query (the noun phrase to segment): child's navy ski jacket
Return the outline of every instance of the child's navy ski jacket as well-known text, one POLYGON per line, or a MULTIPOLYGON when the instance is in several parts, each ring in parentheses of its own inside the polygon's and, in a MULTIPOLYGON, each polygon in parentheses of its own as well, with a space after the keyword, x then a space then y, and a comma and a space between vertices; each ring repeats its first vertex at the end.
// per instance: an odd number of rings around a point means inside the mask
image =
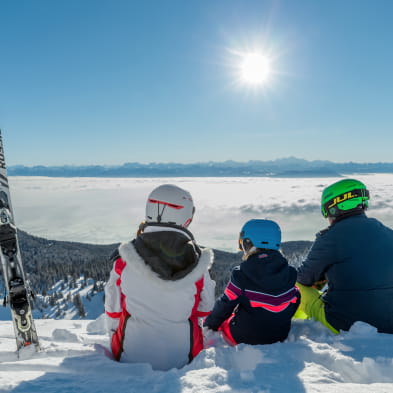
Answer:
POLYGON ((300 293, 295 286, 296 278, 296 270, 288 265, 287 261, 278 250, 261 250, 233 269, 231 279, 226 288, 223 295, 216 301, 213 311, 206 319, 204 325, 213 330, 222 330, 228 341, 234 344, 240 343, 255 344, 267 344, 285 340, 288 335, 291 324, 291 319, 297 308, 300 301, 300 293))

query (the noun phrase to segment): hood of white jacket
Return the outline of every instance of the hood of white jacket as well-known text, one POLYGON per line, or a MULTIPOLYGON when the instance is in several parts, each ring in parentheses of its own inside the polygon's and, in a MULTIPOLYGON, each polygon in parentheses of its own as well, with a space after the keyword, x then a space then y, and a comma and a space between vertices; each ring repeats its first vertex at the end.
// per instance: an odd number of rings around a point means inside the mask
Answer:
POLYGON ((147 231, 157 227, 147 227, 144 232, 140 233, 132 242, 137 252, 146 263, 155 272, 164 280, 171 280, 175 281, 184 277, 195 268, 198 263, 201 251, 194 241, 190 232, 168 227, 161 227, 159 231, 147 231))
POLYGON ((132 242, 120 244, 119 253, 122 259, 125 261, 130 272, 147 283, 152 281, 156 285, 170 290, 170 288, 179 289, 187 287, 191 284, 193 284, 204 276, 205 272, 211 267, 214 259, 214 255, 212 249, 202 249, 202 253, 196 266, 185 276, 175 281, 162 279, 157 273, 153 271, 149 265, 143 260, 136 250, 132 242))

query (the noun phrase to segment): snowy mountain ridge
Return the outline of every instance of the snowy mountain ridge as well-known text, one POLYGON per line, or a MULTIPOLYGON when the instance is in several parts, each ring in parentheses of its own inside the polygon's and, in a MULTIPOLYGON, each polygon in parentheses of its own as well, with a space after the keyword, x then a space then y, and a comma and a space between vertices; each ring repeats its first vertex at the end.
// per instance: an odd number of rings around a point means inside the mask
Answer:
POLYGON ((353 162, 339 163, 323 160, 310 161, 293 157, 290 157, 267 161, 254 160, 246 162, 227 161, 221 162, 177 163, 151 163, 145 164, 134 162, 121 165, 82 165, 46 166, 41 165, 28 167, 23 165, 9 166, 8 171, 9 176, 38 176, 61 177, 252 177, 256 176, 277 177, 320 177, 333 176, 337 177, 343 174, 356 173, 393 173, 393 163, 357 163, 353 162))

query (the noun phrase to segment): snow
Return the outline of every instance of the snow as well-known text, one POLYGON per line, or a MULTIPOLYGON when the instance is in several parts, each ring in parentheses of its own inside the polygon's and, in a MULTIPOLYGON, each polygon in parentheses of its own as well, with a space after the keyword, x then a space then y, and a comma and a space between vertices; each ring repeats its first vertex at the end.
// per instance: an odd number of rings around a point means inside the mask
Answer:
POLYGON ((147 392, 164 393, 276 393, 308 393, 312 392, 337 393, 391 393, 393 389, 393 335, 381 334, 369 325, 357 322, 350 331, 335 336, 315 321, 294 320, 287 342, 261 346, 240 345, 231 348, 216 336, 215 346, 206 349, 190 364, 179 370, 173 369, 166 372, 152 370, 148 364, 130 364, 114 362, 107 354, 108 338, 105 333, 104 316, 94 320, 69 320, 37 319, 36 323, 42 347, 41 351, 24 353, 19 360, 15 352, 15 344, 11 322, 0 322, 0 392, 27 393, 74 393, 122 392, 143 393, 147 392))
MULTIPOLYGON (((349 331, 336 336, 315 321, 294 320, 287 342, 263 346, 244 346, 230 347, 215 333, 209 338, 209 346, 190 364, 179 370, 175 369, 166 372, 153 370, 148 364, 128 364, 116 362, 109 357, 101 294, 86 301, 91 286, 79 290, 89 319, 78 320, 76 309, 64 303, 65 319, 55 320, 49 311, 45 310, 50 319, 35 319, 42 349, 38 353, 27 347, 18 359, 15 351, 16 345, 8 309, 0 307, 0 393, 96 393, 103 392, 146 393, 225 393, 389 393, 393 392, 393 335, 381 334, 369 325, 359 322, 349 331)), ((257 216, 271 218, 279 222, 283 230, 284 241, 314 239, 314 233, 327 225, 319 213, 319 199, 322 188, 337 179, 329 178, 309 179, 244 178, 123 179, 14 177, 10 179, 16 221, 20 228, 34 235, 50 238, 98 243, 110 243, 128 240, 135 232, 144 215, 145 198, 154 187, 165 182, 176 183, 192 192, 197 210, 191 229, 200 243, 211 247, 234 250, 239 229, 246 220, 257 216)), ((381 219, 386 225, 393 226, 393 175, 363 175, 355 176, 366 183, 371 192, 369 215, 381 219)))
MULTIPOLYGON (((13 206, 18 227, 36 236, 40 236, 50 239, 78 241, 105 244, 127 241, 135 234, 140 223, 144 219, 146 198, 153 188, 164 183, 174 183, 190 191, 193 196, 196 208, 195 216, 190 228, 200 244, 229 251, 236 251, 238 233, 245 221, 256 217, 273 219, 280 224, 283 234, 283 241, 294 240, 314 240, 315 233, 328 225, 320 213, 320 196, 324 187, 339 179, 335 178, 230 178, 57 178, 35 177, 10 177, 13 206)), ((387 225, 393 227, 393 174, 371 174, 369 175, 350 175, 365 182, 371 193, 369 215, 381 220, 387 225)))

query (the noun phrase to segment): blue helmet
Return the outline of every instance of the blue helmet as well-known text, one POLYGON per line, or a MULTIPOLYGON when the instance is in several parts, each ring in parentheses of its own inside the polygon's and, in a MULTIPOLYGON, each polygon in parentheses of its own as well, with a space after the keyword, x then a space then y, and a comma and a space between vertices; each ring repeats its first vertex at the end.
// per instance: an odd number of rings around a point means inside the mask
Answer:
POLYGON ((241 230, 239 237, 239 243, 240 249, 246 250, 245 249, 244 245, 251 242, 254 247, 263 249, 267 249, 278 250, 281 244, 281 231, 279 225, 275 222, 270 220, 264 219, 252 219, 244 224, 241 230))

